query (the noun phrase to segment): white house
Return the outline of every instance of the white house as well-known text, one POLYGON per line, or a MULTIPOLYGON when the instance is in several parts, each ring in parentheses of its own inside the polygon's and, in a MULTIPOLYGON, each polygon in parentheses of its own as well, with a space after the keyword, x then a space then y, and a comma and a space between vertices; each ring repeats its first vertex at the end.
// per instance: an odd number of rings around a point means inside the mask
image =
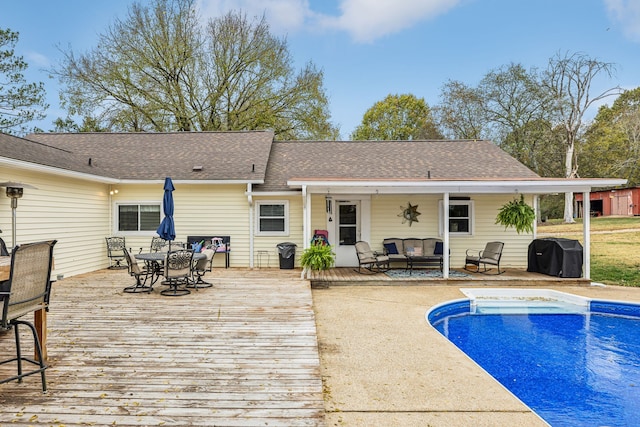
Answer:
MULTIPOLYGON (((272 266, 277 266, 277 243, 292 242, 298 245, 298 255, 309 243, 315 229, 328 230, 330 243, 335 247, 337 266, 358 265, 353 243, 357 240, 368 240, 373 248, 381 250, 384 237, 438 237, 444 240, 445 253, 450 249, 450 267, 462 267, 466 248, 482 248, 487 241, 499 240, 505 243, 501 266, 527 268, 527 247, 536 234, 519 234, 494 223, 500 206, 523 193, 530 204, 535 205, 539 194, 573 192, 588 195, 592 188, 624 185, 625 179, 543 179, 489 141, 459 140, 401 141, 304 141, 274 142, 272 132, 266 131, 237 132, 125 133, 40 133, 21 138, 0 134, 0 182, 20 182, 36 188, 26 188, 15 212, 16 242, 11 241, 12 218, 11 199, 0 197, 0 227, 7 245, 46 239, 57 239, 54 274, 69 276, 108 267, 105 236, 122 235, 133 252, 148 246, 162 217, 163 182, 168 175, 174 181, 176 240, 184 241, 191 235, 231 236, 230 267, 254 267, 260 254, 269 253, 272 266), (420 213, 416 221, 408 221, 401 214, 409 204, 420 213)), ((585 277, 589 277, 589 218, 585 222, 585 277)))

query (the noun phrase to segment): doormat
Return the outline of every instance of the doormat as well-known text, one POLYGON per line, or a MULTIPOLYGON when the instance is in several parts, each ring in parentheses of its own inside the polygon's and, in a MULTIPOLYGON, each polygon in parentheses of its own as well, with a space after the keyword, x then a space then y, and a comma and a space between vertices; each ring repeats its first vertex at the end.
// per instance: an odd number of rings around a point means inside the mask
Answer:
MULTIPOLYGON (((436 269, 430 270, 419 269, 417 270, 413 270, 412 274, 410 274, 409 270, 399 269, 391 269, 393 270, 386 271, 385 274, 392 278, 442 278, 442 272, 436 269)), ((449 278, 468 278, 472 276, 463 272, 453 270, 449 270, 449 278)))

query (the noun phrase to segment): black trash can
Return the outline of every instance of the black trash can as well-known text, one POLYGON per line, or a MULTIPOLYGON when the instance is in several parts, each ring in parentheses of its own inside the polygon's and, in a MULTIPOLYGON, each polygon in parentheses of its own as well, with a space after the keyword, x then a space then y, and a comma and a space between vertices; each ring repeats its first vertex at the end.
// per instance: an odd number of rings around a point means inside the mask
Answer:
POLYGON ((277 244, 279 256, 279 261, 280 269, 294 269, 295 261, 295 252, 297 245, 291 242, 285 242, 277 244))

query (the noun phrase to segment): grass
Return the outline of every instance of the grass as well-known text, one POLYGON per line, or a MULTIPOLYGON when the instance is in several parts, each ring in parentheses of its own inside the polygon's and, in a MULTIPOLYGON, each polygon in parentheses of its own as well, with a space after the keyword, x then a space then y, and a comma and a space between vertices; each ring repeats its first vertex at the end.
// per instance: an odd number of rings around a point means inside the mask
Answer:
MULTIPOLYGON (((640 217, 604 217, 600 218, 593 218, 591 222, 591 277, 593 281, 599 282, 609 285, 631 286, 640 287, 640 217)), ((548 225, 538 226, 538 234, 559 234, 563 237, 583 241, 581 220, 575 224, 564 224, 560 221, 547 221, 548 225)))

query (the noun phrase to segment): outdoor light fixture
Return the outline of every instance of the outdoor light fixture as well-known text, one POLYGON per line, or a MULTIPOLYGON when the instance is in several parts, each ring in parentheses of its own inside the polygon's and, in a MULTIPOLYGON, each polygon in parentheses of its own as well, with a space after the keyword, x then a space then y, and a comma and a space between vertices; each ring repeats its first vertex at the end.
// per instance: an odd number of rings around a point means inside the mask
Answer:
POLYGON ((114 189, 110 190, 110 195, 118 194, 119 190, 117 189, 114 189))
POLYGON ((6 196, 11 198, 12 220, 12 247, 16 247, 16 218, 17 200, 23 196, 25 188, 35 189, 37 188, 28 184, 13 182, 4 182, 0 183, 0 187, 6 187, 6 196))

